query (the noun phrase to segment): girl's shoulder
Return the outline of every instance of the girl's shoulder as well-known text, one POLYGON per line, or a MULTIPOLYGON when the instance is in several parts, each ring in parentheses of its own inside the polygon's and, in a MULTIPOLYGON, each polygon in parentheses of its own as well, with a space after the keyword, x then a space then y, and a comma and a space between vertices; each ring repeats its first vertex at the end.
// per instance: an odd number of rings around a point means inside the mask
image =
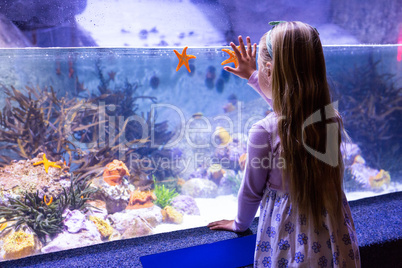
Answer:
POLYGON ((268 133, 277 133, 278 121, 278 117, 274 112, 270 112, 266 117, 260 120, 253 125, 253 127, 261 128, 265 129, 268 133))

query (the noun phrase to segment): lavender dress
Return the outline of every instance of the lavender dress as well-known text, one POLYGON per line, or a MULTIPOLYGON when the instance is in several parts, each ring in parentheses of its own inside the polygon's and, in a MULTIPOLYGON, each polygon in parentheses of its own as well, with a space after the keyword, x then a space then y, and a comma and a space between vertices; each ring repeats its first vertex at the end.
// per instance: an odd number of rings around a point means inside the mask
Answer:
MULTIPOLYGON (((360 257, 357 239, 349 205, 343 193, 343 200, 342 213, 344 217, 335 219, 324 211, 322 215, 323 228, 316 230, 306 223, 306 215, 298 214, 292 206, 287 190, 283 190, 281 170, 284 163, 280 161, 278 150, 280 141, 277 132, 277 116, 272 112, 265 118, 254 124, 249 133, 248 150, 248 157, 243 181, 239 191, 238 206, 238 213, 233 227, 233 231, 244 231, 249 227, 260 205, 260 215, 257 234, 257 242, 254 260, 254 267, 360 267, 360 257)), ((271 106, 271 100, 267 99, 259 87, 258 82, 257 71, 249 78, 249 83, 271 106)), ((286 184, 284 189, 289 189, 286 184)))

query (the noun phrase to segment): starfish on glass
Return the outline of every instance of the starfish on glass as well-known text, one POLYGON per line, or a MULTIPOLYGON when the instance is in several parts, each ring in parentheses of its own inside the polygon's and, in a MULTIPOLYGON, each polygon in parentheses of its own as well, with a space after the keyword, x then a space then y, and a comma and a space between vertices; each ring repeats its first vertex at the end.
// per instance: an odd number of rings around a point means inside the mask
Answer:
POLYGON ((50 167, 61 168, 61 166, 55 164, 55 162, 50 161, 46 158, 46 154, 43 154, 43 160, 38 162, 35 162, 33 165, 35 166, 41 164, 43 164, 45 168, 46 173, 48 173, 48 168, 50 167))
POLYGON ((191 70, 189 66, 188 61, 190 59, 196 58, 196 56, 192 55, 188 55, 187 56, 186 51, 188 47, 185 47, 182 52, 181 54, 177 52, 179 51, 174 50, 174 51, 179 60, 179 63, 176 69, 177 72, 181 67, 184 64, 188 71, 191 72, 191 70))
MULTIPOLYGON (((224 65, 229 63, 233 63, 235 64, 235 68, 237 68, 239 64, 235 52, 229 49, 223 49, 221 50, 229 54, 230 56, 229 58, 221 63, 221 65, 224 65)), ((240 46, 236 47, 239 49, 240 49, 240 46)))

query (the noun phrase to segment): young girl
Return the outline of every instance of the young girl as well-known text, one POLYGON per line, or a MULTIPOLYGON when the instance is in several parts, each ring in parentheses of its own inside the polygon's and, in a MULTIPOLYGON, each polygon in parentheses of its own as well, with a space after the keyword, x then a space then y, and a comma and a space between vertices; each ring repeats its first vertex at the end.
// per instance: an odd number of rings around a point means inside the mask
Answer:
POLYGON ((326 78, 326 70, 322 46, 316 29, 302 22, 281 22, 261 38, 258 62, 258 71, 256 71, 256 44, 252 46, 247 36, 247 51, 242 40, 239 36, 240 50, 231 42, 231 45, 239 60, 238 68, 224 67, 227 71, 249 80, 249 84, 272 106, 274 111, 265 118, 254 124, 249 133, 247 164, 238 199, 238 213, 235 220, 224 220, 210 223, 208 227, 213 230, 225 230, 237 232, 245 231, 251 223, 260 204, 260 211, 254 267, 360 267, 360 260, 358 244, 350 209, 342 188, 344 169, 340 146, 343 129, 342 120, 331 104, 330 92, 326 78))

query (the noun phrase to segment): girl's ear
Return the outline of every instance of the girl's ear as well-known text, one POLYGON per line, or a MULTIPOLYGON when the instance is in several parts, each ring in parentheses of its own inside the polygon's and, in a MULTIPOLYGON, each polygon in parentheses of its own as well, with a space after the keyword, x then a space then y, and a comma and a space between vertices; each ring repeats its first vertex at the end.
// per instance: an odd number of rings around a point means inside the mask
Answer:
POLYGON ((266 64, 267 70, 267 74, 269 78, 272 74, 272 70, 271 72, 272 66, 271 62, 267 62, 266 64))

